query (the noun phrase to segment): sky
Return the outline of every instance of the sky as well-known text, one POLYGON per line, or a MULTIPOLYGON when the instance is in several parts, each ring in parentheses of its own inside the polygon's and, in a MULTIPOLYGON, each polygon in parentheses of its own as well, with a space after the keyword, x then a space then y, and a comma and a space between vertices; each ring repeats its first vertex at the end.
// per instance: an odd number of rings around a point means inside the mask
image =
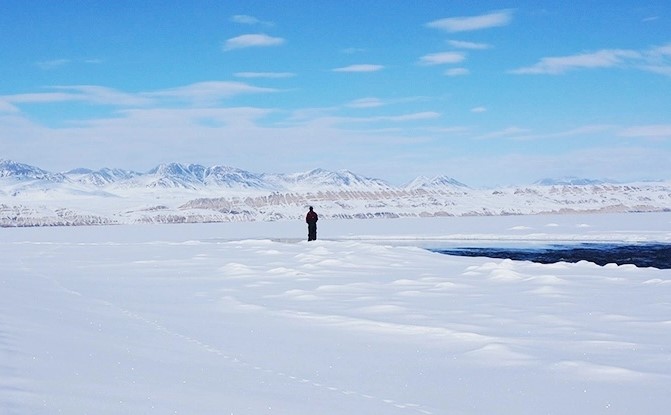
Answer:
POLYGON ((548 1, 345 0, 341 1, 142 1, 0 0, 0 157, 34 165, 52 171, 109 167, 146 171, 161 163, 174 162, 232 166, 258 173, 294 173, 313 169, 346 170, 401 185, 419 176, 447 175, 474 187, 532 183, 538 179, 570 176, 626 181, 671 179, 671 4, 668 0, 548 1))

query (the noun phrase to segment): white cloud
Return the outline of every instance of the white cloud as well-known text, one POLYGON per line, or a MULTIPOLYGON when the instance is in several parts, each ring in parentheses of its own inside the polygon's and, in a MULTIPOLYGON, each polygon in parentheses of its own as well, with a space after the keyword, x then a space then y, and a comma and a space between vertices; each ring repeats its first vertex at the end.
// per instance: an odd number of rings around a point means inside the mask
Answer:
POLYGON ((621 131, 618 135, 625 137, 655 138, 671 138, 671 124, 657 124, 653 125, 647 125, 635 126, 627 128, 621 131))
POLYGON ((523 135, 527 135, 531 130, 525 128, 521 128, 516 126, 512 126, 504 129, 488 133, 480 136, 475 137, 473 138, 483 140, 488 139, 511 138, 517 138, 523 135))
POLYGON ((562 74, 572 70, 623 67, 630 67, 650 72, 671 76, 671 43, 665 45, 651 48, 646 50, 608 49, 599 50, 595 52, 556 57, 549 57, 543 58, 534 65, 520 68, 510 71, 515 74, 562 74))
POLYGON ((643 65, 639 68, 645 71, 654 73, 667 76, 671 76, 671 65, 663 66, 665 65, 643 65))
POLYGON ((338 72, 374 72, 382 70, 385 67, 381 65, 369 64, 357 64, 348 66, 334 69, 331 71, 338 72))
MULTIPOLYGON (((523 141, 556 139, 572 137, 579 137, 583 136, 589 138, 601 133, 608 133, 612 136, 613 132, 617 130, 617 126, 606 124, 589 124, 567 130, 555 132, 534 133, 531 129, 512 126, 501 130, 490 132, 473 138, 478 139, 492 139, 503 138, 523 141)), ((476 113, 488 111, 485 107, 474 107, 471 111, 476 113)))
POLYGON ((283 78, 288 78, 296 76, 296 73, 286 72, 238 72, 233 75, 241 78, 276 78, 274 79, 283 78))
POLYGON ((66 59, 62 58, 64 59, 57 59, 46 61, 37 62, 37 66, 44 70, 52 70, 69 64, 71 61, 70 59, 66 59))
POLYGON ((353 54, 365 52, 365 49, 362 48, 350 47, 341 50, 341 53, 348 54, 353 54))
POLYGON ((480 43, 463 41, 453 40, 449 40, 447 43, 456 48, 465 49, 478 50, 482 50, 491 48, 491 45, 484 43, 480 43))
POLYGON ((42 103, 73 102, 77 101, 91 103, 101 105, 126 106, 141 106, 150 103, 150 100, 137 94, 132 94, 119 91, 111 88, 88 85, 74 85, 72 86, 56 86, 49 88, 59 92, 30 93, 4 96, 3 99, 16 104, 33 103, 42 103))
POLYGON ((2 99, 0 99, 0 113, 15 113, 20 112, 18 108, 7 101, 2 99))
POLYGON ((200 82, 180 87, 150 92, 144 93, 145 96, 156 98, 169 98, 203 105, 209 105, 230 97, 243 94, 277 92, 277 89, 258 87, 240 82, 216 81, 200 82))
POLYGON ((53 89, 68 91, 72 93, 79 94, 85 101, 101 105, 128 106, 142 106, 150 104, 152 101, 138 94, 128 93, 105 87, 90 85, 78 85, 74 86, 57 86, 53 89))
POLYGON ((571 70, 590 68, 604 68, 615 67, 623 64, 629 59, 633 59, 640 58, 640 53, 632 50, 601 50, 593 53, 588 53, 559 57, 549 57, 543 58, 537 63, 531 66, 517 69, 510 72, 517 74, 561 74, 571 70))
POLYGON ((226 51, 237 49, 252 47, 263 47, 278 46, 285 43, 285 39, 278 37, 274 37, 264 34, 246 34, 226 40, 223 49, 226 51))
POLYGON ((649 52, 650 55, 654 57, 667 56, 671 56, 671 43, 661 46, 652 48, 649 52))
POLYGON ((273 22, 263 21, 253 16, 247 15, 233 15, 230 20, 236 23, 250 25, 259 25, 259 24, 268 26, 272 26, 273 22))
POLYGON ((512 10, 503 10, 482 15, 465 17, 454 17, 441 19, 427 23, 428 27, 447 31, 448 32, 457 32, 479 30, 488 28, 505 26, 511 23, 512 17, 512 10))
POLYGON ((420 58, 420 64, 425 65, 431 65, 450 64, 462 62, 466 56, 463 52, 441 52, 440 53, 436 53, 425 55, 420 58))
POLYGON ((637 67, 645 71, 646 71, 668 76, 671 76, 671 43, 650 49, 644 53, 645 61, 637 67))
POLYGON ((597 134, 615 131, 617 126, 606 124, 589 124, 563 131, 532 134, 529 132, 532 130, 527 130, 527 134, 516 136, 518 137, 512 137, 519 140, 532 140, 551 139, 571 137, 581 136, 592 137, 597 134))
POLYGON ((86 97, 80 94, 57 92, 47 92, 43 93, 28 93, 12 95, 7 95, 2 97, 6 102, 15 104, 38 103, 48 103, 74 101, 85 101, 86 97))
POLYGON ((211 81, 196 83, 176 88, 136 93, 129 93, 105 87, 89 85, 59 86, 50 87, 58 92, 32 93, 0 96, 0 104, 5 103, 10 106, 31 103, 85 102, 98 105, 107 105, 123 107, 142 107, 159 104, 164 99, 181 101, 190 104, 208 105, 233 96, 244 94, 277 92, 277 89, 258 87, 240 82, 211 81))
POLYGON ((445 71, 444 74, 451 77, 458 76, 462 76, 470 74, 470 72, 467 68, 459 67, 457 68, 452 68, 445 71))
POLYGON ((479 106, 471 109, 470 111, 474 113, 482 113, 487 112, 487 108, 483 106, 479 106))
POLYGON ((431 111, 424 111, 426 112, 421 112, 391 116, 383 116, 374 118, 375 121, 383 121, 402 122, 422 120, 433 119, 438 118, 442 115, 440 113, 431 111))
POLYGON ((367 98, 363 98, 355 100, 347 104, 348 107, 355 108, 369 108, 380 107, 384 105, 384 102, 378 98, 369 97, 367 98))

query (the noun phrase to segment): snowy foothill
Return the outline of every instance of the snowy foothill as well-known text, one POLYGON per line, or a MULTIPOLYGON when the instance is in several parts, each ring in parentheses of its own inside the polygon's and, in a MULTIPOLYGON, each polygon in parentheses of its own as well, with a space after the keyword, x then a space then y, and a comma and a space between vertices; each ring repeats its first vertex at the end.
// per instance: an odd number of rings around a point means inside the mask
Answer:
POLYGON ((251 414, 309 415, 578 414, 653 414, 667 411, 671 401, 671 270, 610 264, 602 267, 589 262, 544 264, 503 259, 447 256, 424 249, 445 246, 502 245, 583 242, 671 243, 671 213, 428 218, 319 221, 318 242, 305 242, 307 228, 301 221, 171 225, 136 225, 2 229, 0 292, 0 414, 251 414))

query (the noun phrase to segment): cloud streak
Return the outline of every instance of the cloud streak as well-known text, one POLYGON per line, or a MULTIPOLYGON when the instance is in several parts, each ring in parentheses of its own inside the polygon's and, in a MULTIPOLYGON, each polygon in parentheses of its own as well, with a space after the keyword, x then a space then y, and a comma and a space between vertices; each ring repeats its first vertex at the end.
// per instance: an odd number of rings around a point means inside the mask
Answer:
POLYGON ((59 68, 67 65, 71 63, 70 59, 61 58, 63 59, 53 59, 53 60, 37 62, 37 66, 44 70, 51 70, 59 68))
POLYGON ((563 56, 541 58, 538 62, 530 66, 523 67, 509 71, 510 73, 523 75, 527 74, 534 75, 540 74, 557 75, 580 69, 596 69, 628 67, 664 75, 671 76, 671 43, 665 45, 644 50, 614 49, 604 49, 589 53, 585 53, 563 56))
POLYGON ((445 71, 443 75, 451 77, 469 75, 470 71, 466 68, 460 67, 456 68, 452 68, 445 71))
POLYGON ((384 65, 368 64, 355 64, 344 67, 336 68, 331 71, 336 72, 347 72, 351 73, 372 72, 376 72, 384 69, 384 65))
POLYGON ((511 73, 518 74, 562 74, 572 70, 581 69, 608 68, 623 65, 629 59, 635 59, 640 57, 640 53, 629 50, 601 50, 593 53, 588 53, 558 57, 549 57, 543 58, 537 63, 531 66, 519 68, 511 71, 511 73))
POLYGON ((647 125, 635 126, 627 128, 621 131, 618 135, 625 137, 652 138, 660 138, 667 139, 671 138, 671 124, 657 124, 653 125, 647 125))
POLYGON ((224 51, 228 51, 233 50, 254 47, 269 47, 281 45, 285 43, 285 39, 278 37, 274 37, 264 34, 245 34, 226 40, 223 47, 224 51))
POLYGON ((210 105, 231 97, 243 94, 249 94, 279 92, 277 89, 258 87, 241 82, 219 81, 212 81, 208 82, 200 82, 181 87, 145 93, 142 95, 154 98, 168 98, 180 101, 204 105, 210 105))
POLYGON ((50 88, 53 92, 31 93, 0 96, 0 108, 5 107, 9 110, 23 104, 43 104, 73 102, 83 102, 91 104, 121 107, 143 107, 170 102, 180 102, 192 105, 211 105, 238 95, 280 92, 276 89, 260 87, 241 82, 219 81, 209 81, 196 83, 179 87, 146 92, 132 93, 125 92, 105 87, 90 85, 56 86, 50 88))
POLYGON ((291 72, 238 72, 234 74, 235 77, 244 78, 265 78, 276 79, 296 77, 296 74, 291 72))
POLYGON ((232 22, 241 24, 250 25, 259 25, 272 26, 275 25, 271 22, 261 20, 253 16, 247 15, 233 15, 230 19, 232 22))
POLYGON ((433 21, 426 24, 427 27, 446 31, 452 33, 459 32, 480 30, 489 28, 506 26, 511 23, 513 14, 511 10, 503 10, 475 16, 445 18, 433 21))
POLYGON ((433 65, 452 64, 459 63, 465 60, 466 56, 463 52, 442 52, 438 53, 434 53, 425 55, 421 57, 419 63, 422 65, 433 65))
POLYGON ((0 97, 4 101, 18 105, 23 104, 43 104, 69 102, 84 102, 99 105, 122 106, 143 106, 151 103, 151 100, 138 94, 125 93, 111 88, 89 85, 75 85, 71 86, 56 86, 49 88, 55 92, 30 93, 11 95, 0 97))
POLYGON ((480 43, 463 41, 453 40, 449 40, 448 43, 451 46, 459 49, 480 50, 490 49, 491 45, 484 43, 480 43))

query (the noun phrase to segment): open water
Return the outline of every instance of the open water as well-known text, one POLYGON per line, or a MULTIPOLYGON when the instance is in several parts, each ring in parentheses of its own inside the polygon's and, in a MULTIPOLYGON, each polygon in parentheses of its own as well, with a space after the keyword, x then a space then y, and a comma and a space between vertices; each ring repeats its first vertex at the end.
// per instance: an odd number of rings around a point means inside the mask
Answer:
POLYGON ((631 264, 641 267, 652 267, 660 269, 671 269, 671 244, 618 244, 584 243, 576 245, 552 245, 540 247, 526 247, 522 248, 514 247, 506 248, 484 247, 465 247, 430 249, 435 252, 451 255, 476 257, 507 258, 515 260, 526 260, 541 263, 572 262, 587 261, 602 265, 613 263, 620 265, 631 264))

